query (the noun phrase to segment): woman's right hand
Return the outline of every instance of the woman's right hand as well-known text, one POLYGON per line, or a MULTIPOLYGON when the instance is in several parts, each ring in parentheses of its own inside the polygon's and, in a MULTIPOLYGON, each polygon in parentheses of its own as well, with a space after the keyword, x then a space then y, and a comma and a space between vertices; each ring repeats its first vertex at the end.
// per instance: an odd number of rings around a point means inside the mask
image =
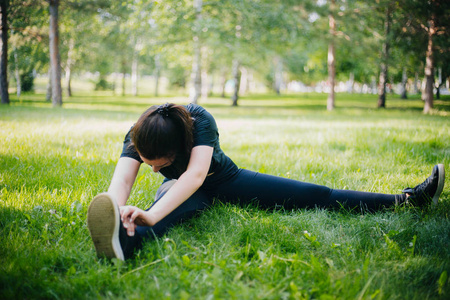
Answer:
POLYGON ((139 226, 152 226, 149 216, 148 212, 134 206, 120 206, 120 213, 122 222, 125 229, 126 229, 129 236, 134 236, 136 227, 139 226))

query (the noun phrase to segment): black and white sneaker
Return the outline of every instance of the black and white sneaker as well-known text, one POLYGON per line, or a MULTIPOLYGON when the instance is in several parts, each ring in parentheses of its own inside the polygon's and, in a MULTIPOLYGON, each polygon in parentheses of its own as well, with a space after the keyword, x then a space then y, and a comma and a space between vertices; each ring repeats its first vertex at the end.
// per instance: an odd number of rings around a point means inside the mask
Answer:
POLYGON ((98 256, 101 257, 105 257, 110 259, 115 258, 122 260, 124 260, 131 257, 136 247, 139 243, 139 236, 131 237, 127 235, 126 230, 123 226, 121 221, 119 208, 116 202, 107 193, 103 193, 96 196, 91 203, 88 210, 87 221, 87 225, 98 256))
POLYGON ((422 207, 430 203, 437 205, 440 195, 443 190, 445 179, 445 172, 443 164, 439 164, 434 166, 431 176, 430 176, 422 183, 413 188, 407 188, 402 191, 404 193, 408 196, 406 201, 416 206, 422 207))

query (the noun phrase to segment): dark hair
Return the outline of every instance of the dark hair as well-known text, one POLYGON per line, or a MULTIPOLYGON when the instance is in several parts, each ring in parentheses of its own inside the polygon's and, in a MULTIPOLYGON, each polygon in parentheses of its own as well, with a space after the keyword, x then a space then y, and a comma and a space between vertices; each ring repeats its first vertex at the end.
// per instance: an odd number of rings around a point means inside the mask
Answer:
POLYGON ((143 157, 150 160, 166 157, 174 157, 183 160, 186 168, 193 145, 193 121, 190 114, 185 107, 171 103, 167 103, 159 106, 153 106, 146 110, 140 117, 134 126, 131 131, 132 137, 132 142, 139 154, 143 157))

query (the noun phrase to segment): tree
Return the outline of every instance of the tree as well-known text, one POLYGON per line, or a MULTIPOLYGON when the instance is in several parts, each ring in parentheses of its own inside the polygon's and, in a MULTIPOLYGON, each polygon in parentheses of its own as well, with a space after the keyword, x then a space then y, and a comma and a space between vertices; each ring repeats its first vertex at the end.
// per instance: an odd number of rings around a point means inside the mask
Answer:
MULTIPOLYGON (((427 45, 426 56, 425 73, 426 81, 423 96, 425 103, 423 112, 428 114, 433 107, 433 100, 434 78, 434 62, 435 64, 434 55, 434 46, 433 39, 437 32, 436 19, 436 14, 433 10, 429 17, 428 22, 428 26, 426 27, 427 37, 427 45)), ((436 1, 430 0, 432 5, 436 3, 436 1)))
POLYGON ((201 76, 201 43, 200 38, 202 14, 202 9, 203 5, 202 0, 193 0, 193 7, 195 11, 195 16, 196 20, 193 27, 194 28, 193 47, 193 58, 191 78, 193 86, 193 90, 190 101, 196 104, 201 94, 202 85, 201 76))
POLYGON ((62 106, 62 99, 61 76, 61 68, 59 48, 59 37, 58 18, 59 0, 48 0, 49 4, 50 20, 49 39, 50 59, 51 74, 52 96, 52 104, 54 107, 58 106, 62 106))
POLYGON ((2 0, 0 3, 1 25, 2 26, 1 30, 0 47, 0 88, 1 104, 10 104, 8 89, 7 67, 8 61, 8 12, 9 0, 2 0))
POLYGON ((424 71, 425 75, 425 87, 422 93, 422 99, 425 100, 423 113, 430 113, 433 107, 434 98, 433 91, 435 84, 435 65, 437 60, 446 62, 448 47, 450 16, 450 5, 449 1, 441 0, 430 0, 426 1, 416 0, 403 0, 398 2, 402 10, 402 30, 411 37, 414 44, 420 45, 417 49, 424 52, 421 53, 417 52, 415 54, 425 59, 424 71), (436 58, 437 54, 439 54, 440 58, 436 58))
POLYGON ((384 40, 382 46, 381 56, 380 71, 379 83, 378 98, 378 108, 386 108, 386 86, 388 78, 389 53, 390 41, 391 17, 392 11, 391 4, 387 3, 385 8, 384 31, 384 40))
POLYGON ((330 38, 328 48, 328 78, 330 86, 330 90, 327 101, 327 110, 333 110, 335 106, 335 80, 336 76, 335 57, 336 54, 335 49, 336 22, 335 20, 336 4, 335 0, 331 0, 330 6, 329 19, 329 28, 330 38))
POLYGON ((232 106, 236 106, 238 105, 240 81, 241 77, 241 73, 239 67, 240 69, 240 64, 238 59, 233 59, 232 73, 234 85, 234 90, 232 94, 231 101, 232 99, 232 106))

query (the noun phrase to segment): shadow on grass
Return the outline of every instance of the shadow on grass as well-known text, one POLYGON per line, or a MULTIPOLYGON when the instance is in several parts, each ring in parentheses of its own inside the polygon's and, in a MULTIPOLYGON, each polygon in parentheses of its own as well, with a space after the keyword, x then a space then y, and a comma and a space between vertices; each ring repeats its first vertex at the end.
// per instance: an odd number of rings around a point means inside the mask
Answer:
MULTIPOLYGON (((278 109, 295 109, 321 112, 326 110, 326 94, 310 93, 312 94, 290 94, 284 95, 266 94, 250 95, 241 97, 239 101, 239 108, 254 108, 271 110, 278 109)), ((124 96, 113 96, 97 95, 94 93, 91 95, 82 95, 64 99, 64 105, 92 105, 107 106, 121 108, 125 111, 132 109, 134 111, 144 111, 148 106, 172 101, 176 103, 189 103, 188 98, 183 96, 164 96, 160 97, 140 96, 136 97, 124 96)), ((335 101, 337 111, 348 110, 377 110, 377 95, 347 94, 338 94, 335 101)), ((413 95, 410 99, 403 100, 396 95, 386 101, 387 109, 379 109, 388 111, 395 110, 421 112, 423 109, 423 103, 417 95, 413 95)), ((45 95, 37 94, 28 94, 23 96, 20 101, 16 97, 11 97, 11 104, 21 106, 32 106, 36 105, 51 106, 51 102, 45 101, 45 95)), ((204 100, 200 100, 200 104, 212 108, 224 108, 231 107, 231 100, 225 98, 215 97, 204 100)), ((435 100, 435 109, 442 111, 450 111, 450 95, 442 95, 440 100, 435 100)), ((104 107, 107 110, 115 111, 113 109, 104 107)))

